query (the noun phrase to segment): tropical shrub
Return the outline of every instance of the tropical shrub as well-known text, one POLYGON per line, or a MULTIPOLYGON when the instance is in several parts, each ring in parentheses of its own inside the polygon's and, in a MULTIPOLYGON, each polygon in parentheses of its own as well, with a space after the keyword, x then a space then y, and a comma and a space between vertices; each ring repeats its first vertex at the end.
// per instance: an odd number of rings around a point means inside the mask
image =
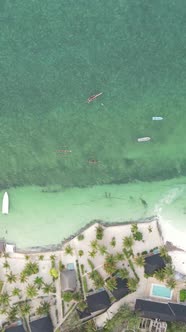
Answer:
POLYGON ((131 248, 133 245, 134 244, 134 240, 132 236, 126 236, 125 238, 124 236, 123 243, 123 247, 126 248, 131 248))
POLYGON ((59 273, 57 269, 53 267, 53 268, 50 269, 50 274, 54 280, 58 279, 59 275, 59 273))
POLYGON ((111 246, 114 247, 116 246, 116 241, 115 237, 112 237, 112 239, 110 243, 111 246))
POLYGON ((102 226, 100 225, 96 227, 96 239, 98 240, 102 240, 104 234, 104 230, 102 226))
POLYGON ((78 241, 82 241, 84 239, 84 235, 83 234, 79 234, 78 237, 78 241))
POLYGON ((181 291, 180 289, 180 302, 182 302, 186 301, 186 289, 182 289, 181 291))
POLYGON ((69 291, 67 291, 63 293, 63 299, 65 302, 69 302, 73 300, 73 293, 69 291))
POLYGON ((104 286, 104 281, 103 279, 97 270, 92 270, 89 274, 89 278, 93 281, 95 288, 99 289, 100 288, 104 286))
POLYGON ((84 251, 83 250, 79 250, 78 253, 80 257, 84 255, 84 251))
POLYGON ((106 286, 111 292, 115 289, 117 288, 117 282, 115 277, 113 277, 109 279, 106 281, 106 286))
POLYGON ((32 276, 30 275, 37 274, 39 271, 39 267, 38 263, 34 262, 28 262, 25 267, 23 271, 21 272, 27 276, 32 276))
POLYGON ((137 231, 137 232, 133 234, 133 238, 137 241, 142 241, 143 239, 143 234, 141 232, 137 231))

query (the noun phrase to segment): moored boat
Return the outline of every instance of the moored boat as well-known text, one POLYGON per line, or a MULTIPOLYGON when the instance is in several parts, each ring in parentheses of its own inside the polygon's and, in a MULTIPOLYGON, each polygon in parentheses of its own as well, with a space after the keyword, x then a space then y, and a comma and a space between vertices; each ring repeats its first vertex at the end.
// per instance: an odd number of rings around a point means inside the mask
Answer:
POLYGON ((155 116, 156 117, 152 117, 152 120, 163 120, 163 117, 159 117, 155 116))
POLYGON ((9 210, 9 199, 8 194, 9 193, 5 192, 3 197, 2 206, 2 214, 8 214, 9 210))
POLYGON ((137 141, 140 142, 144 142, 149 141, 152 139, 149 137, 141 137, 143 138, 138 138, 137 141))

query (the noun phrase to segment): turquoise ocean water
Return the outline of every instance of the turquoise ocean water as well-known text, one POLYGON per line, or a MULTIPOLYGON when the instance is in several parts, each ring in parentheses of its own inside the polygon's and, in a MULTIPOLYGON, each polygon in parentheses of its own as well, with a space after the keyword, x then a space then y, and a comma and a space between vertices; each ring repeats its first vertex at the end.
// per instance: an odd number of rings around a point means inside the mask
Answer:
POLYGON ((186 114, 185 110, 186 102, 185 88, 186 84, 186 47, 186 22, 185 18, 186 2, 182 0, 115 0, 74 1, 56 0, 25 1, 21 0, 8 1, 2 0, 0 4, 0 24, 1 28, 0 41, 0 121, 1 125, 0 136, 1 151, 0 156, 0 186, 2 190, 15 187, 36 186, 50 188, 84 187, 99 185, 160 181, 171 178, 180 183, 181 177, 186 175, 186 153, 185 136, 186 114), (101 96, 89 105, 86 101, 88 97, 99 92, 104 92, 101 96), (151 141, 146 143, 137 143, 137 137, 151 136, 151 141), (164 121, 152 121, 152 116, 162 116, 164 121), (66 154, 56 153, 58 149, 71 150, 66 154), (98 160, 95 164, 88 163, 92 159, 98 160))

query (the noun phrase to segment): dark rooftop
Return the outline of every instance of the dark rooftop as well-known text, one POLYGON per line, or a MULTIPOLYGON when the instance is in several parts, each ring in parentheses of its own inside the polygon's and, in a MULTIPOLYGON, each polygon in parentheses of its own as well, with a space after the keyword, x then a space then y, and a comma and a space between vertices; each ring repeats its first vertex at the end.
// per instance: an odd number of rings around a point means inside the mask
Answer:
POLYGON ((16 326, 5 329, 5 332, 25 332, 24 327, 23 329, 23 325, 18 325, 20 326, 16 326))
POLYGON ((127 284, 128 280, 126 279, 121 279, 120 277, 116 277, 117 287, 117 288, 112 291, 113 296, 117 299, 115 300, 119 300, 130 293, 130 289, 129 291, 127 284))
POLYGON ((106 291, 104 290, 102 290, 87 296, 86 301, 87 299, 88 308, 91 313, 102 310, 105 310, 110 307, 111 304, 110 301, 109 297, 106 291))
POLYGON ((154 274, 154 272, 161 269, 165 267, 166 265, 163 259, 159 254, 160 253, 145 257, 145 265, 144 269, 146 274, 150 275, 154 274))
POLYGON ((147 318, 156 319, 160 319, 161 321, 165 321, 169 322, 174 321, 186 322, 186 306, 181 304, 173 303, 169 303, 153 302, 153 301, 137 299, 136 301, 135 308, 136 311, 139 311, 141 316, 147 318))
POLYGON ((82 311, 78 309, 76 309, 76 310, 78 314, 80 319, 82 319, 87 318, 91 316, 91 314, 88 309, 89 308, 85 308, 84 311, 82 311))
POLYGON ((34 332, 53 332, 53 326, 51 320, 49 316, 48 316, 41 318, 34 321, 30 322, 31 331, 34 332))

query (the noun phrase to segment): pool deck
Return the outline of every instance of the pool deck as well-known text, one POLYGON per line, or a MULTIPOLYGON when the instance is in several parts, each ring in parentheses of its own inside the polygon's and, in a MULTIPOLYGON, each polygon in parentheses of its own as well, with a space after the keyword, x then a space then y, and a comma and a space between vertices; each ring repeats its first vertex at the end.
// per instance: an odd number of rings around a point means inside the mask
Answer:
POLYGON ((185 288, 185 283, 182 281, 177 281, 177 285, 176 285, 175 289, 172 290, 172 298, 170 299, 159 297, 149 295, 151 294, 151 288, 153 284, 157 284, 159 285, 166 286, 166 283, 158 280, 153 277, 151 277, 147 279, 147 282, 144 294, 144 297, 155 302, 162 302, 166 303, 168 302, 179 303, 179 291, 183 288, 185 288))

